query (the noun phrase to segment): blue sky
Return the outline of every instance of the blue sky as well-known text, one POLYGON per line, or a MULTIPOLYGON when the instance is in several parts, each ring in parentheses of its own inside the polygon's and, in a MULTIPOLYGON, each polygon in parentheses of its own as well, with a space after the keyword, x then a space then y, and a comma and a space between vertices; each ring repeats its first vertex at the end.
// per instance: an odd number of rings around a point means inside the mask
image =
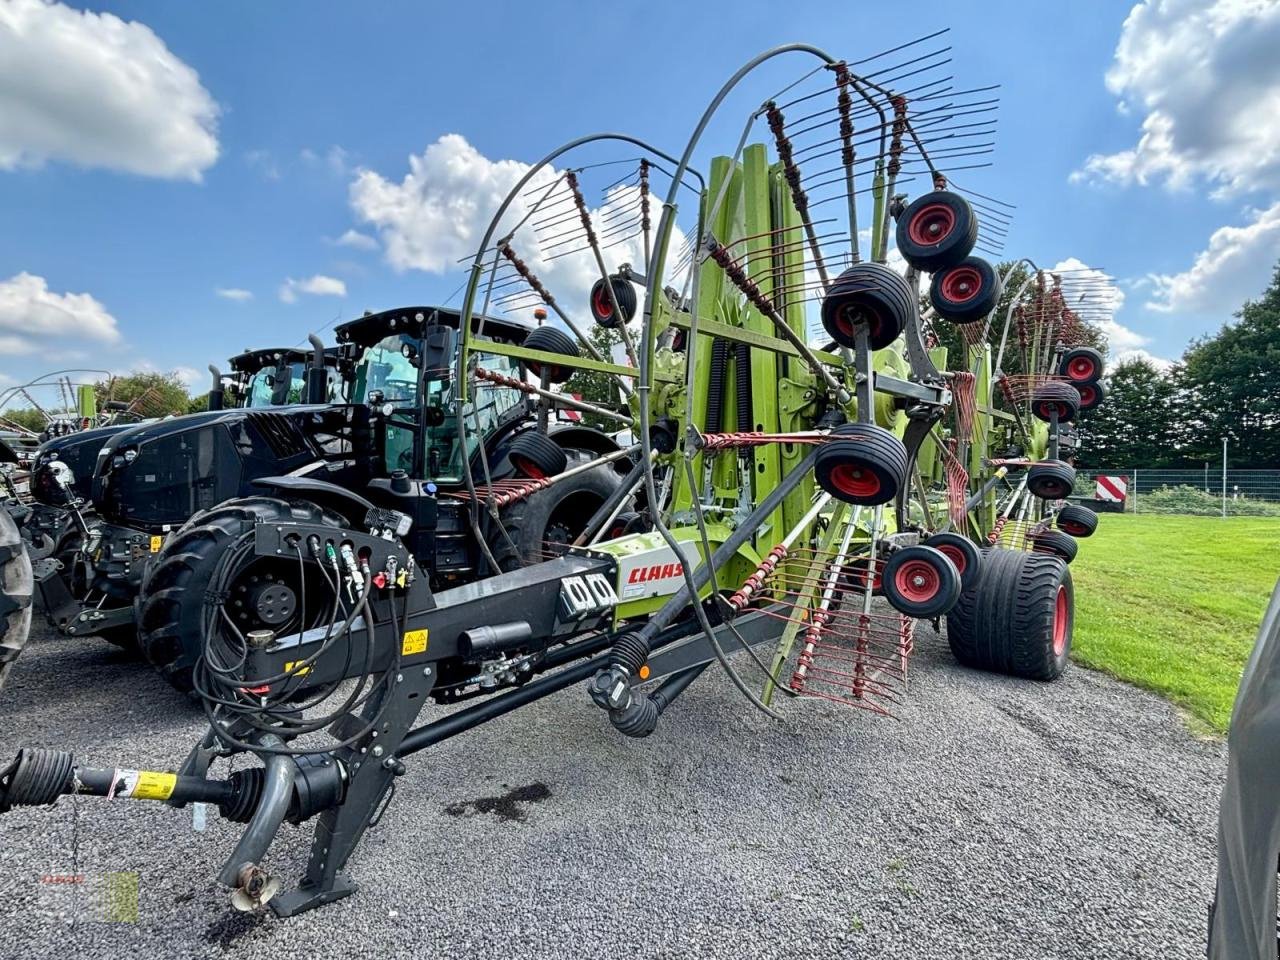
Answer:
MULTIPOLYGON (((1123 297, 1114 346, 1176 359, 1191 337, 1217 328, 1245 298, 1261 292, 1280 253, 1280 60, 1280 4, 1258 0, 1155 0, 1135 6, 1119 2, 786 3, 680 4, 231 2, 216 5, 156 2, 93 3, 73 10, 32 0, 0 0, 0 119, 0 292, 0 376, 20 380, 58 365, 199 370, 245 347, 294 343, 335 320, 399 304, 439 302, 458 287, 462 273, 419 269, 431 258, 391 253, 414 210, 372 220, 352 183, 397 188, 417 157, 447 134, 461 135, 483 161, 531 161, 579 133, 616 127, 678 150, 711 94, 740 63, 765 47, 791 40, 809 41, 851 60, 947 26, 958 83, 1003 85, 995 168, 977 180, 1018 207, 1007 249, 1048 266, 1073 258, 1108 270, 1123 297)), ((741 103, 759 102, 794 66, 753 78, 741 103)), ((728 152, 733 134, 707 139, 708 152, 728 152)))

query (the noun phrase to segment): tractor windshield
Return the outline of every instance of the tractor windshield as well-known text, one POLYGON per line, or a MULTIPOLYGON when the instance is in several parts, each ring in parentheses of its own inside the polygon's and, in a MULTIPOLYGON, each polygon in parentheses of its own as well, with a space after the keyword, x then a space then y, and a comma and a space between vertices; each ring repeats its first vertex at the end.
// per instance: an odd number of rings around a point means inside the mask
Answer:
POLYGON ((381 394, 381 403, 392 405, 394 412, 386 431, 384 461, 387 471, 403 469, 413 472, 414 430, 404 422, 405 414, 411 419, 417 416, 418 402, 418 371, 414 361, 420 350, 420 340, 408 334, 393 334, 366 348, 357 366, 352 393, 353 403, 367 403, 375 393, 381 394))
POLYGON ((245 407, 256 408, 300 403, 305 391, 305 362, 278 366, 274 365, 264 366, 251 376, 245 394, 246 398, 245 407))
MULTIPOLYGON (((462 480, 464 447, 458 441, 458 426, 454 402, 456 394, 452 377, 453 363, 447 369, 427 378, 425 401, 427 414, 426 444, 427 476, 437 481, 456 482, 462 480)), ((471 456, 512 410, 523 405, 525 395, 514 389, 483 381, 472 381, 469 401, 463 409, 467 441, 465 455, 471 456)), ((518 362, 505 356, 491 355, 484 358, 485 369, 515 379, 522 377, 518 362)))

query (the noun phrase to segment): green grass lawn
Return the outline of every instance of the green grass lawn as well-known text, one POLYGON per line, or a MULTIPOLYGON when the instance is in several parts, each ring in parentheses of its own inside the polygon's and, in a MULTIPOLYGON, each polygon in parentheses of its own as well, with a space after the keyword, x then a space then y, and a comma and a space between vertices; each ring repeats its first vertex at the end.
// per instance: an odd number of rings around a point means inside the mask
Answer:
POLYGON ((1228 518, 1102 514, 1097 534, 1080 542, 1080 553, 1071 567, 1076 586, 1076 615, 1072 655, 1079 662, 1165 696, 1182 707, 1214 733, 1225 733, 1242 668, 1251 650, 1265 608, 1280 571, 1280 518, 1228 518))

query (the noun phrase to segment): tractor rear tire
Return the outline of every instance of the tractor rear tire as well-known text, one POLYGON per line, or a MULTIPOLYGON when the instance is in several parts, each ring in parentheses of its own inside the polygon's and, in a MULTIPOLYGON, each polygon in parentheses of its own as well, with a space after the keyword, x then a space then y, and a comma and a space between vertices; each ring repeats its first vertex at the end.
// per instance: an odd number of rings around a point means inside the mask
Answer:
MULTIPOLYGON (((615 490, 621 479, 611 463, 604 463, 595 468, 557 482, 505 507, 499 516, 506 535, 495 529, 489 538, 495 560, 503 573, 542 561, 560 545, 571 543, 584 528, 596 511, 615 490)), ((582 451, 568 450, 569 466, 580 466, 594 457, 582 451)))
POLYGON ((0 690, 13 665, 29 638, 34 584, 30 560, 20 533, 7 511, 0 510, 0 603, 0 690))
POLYGON ((1069 664, 1074 612, 1074 589, 1068 565, 1059 557, 995 548, 985 551, 983 580, 977 590, 965 592, 947 617, 947 639, 952 652, 960 664, 981 670, 1043 681, 1057 680, 1069 664))
POLYGON ((1099 521, 1097 513, 1083 506, 1076 504, 1068 504, 1059 511, 1056 518, 1056 522, 1058 529, 1077 539, 1090 536, 1096 531, 1099 521))
POLYGON ((138 596, 138 642, 143 655, 170 685, 183 692, 192 691, 192 672, 204 649, 203 622, 205 599, 211 577, 229 544, 252 531, 258 522, 296 522, 321 523, 340 528, 346 525, 342 517, 310 502, 259 496, 229 500, 212 509, 197 513, 166 542, 146 574, 138 596))
POLYGON ((932 273, 959 263, 972 252, 978 237, 979 221, 968 201, 960 195, 950 191, 933 191, 919 197, 908 206, 896 222, 896 247, 910 266, 922 271, 932 273))
MULTIPOLYGON (((531 331, 521 345, 525 348, 579 359, 580 354, 574 339, 560 329, 550 326, 542 326, 531 331)), ((549 382, 557 384, 567 381, 575 371, 572 367, 555 365, 546 367, 549 382)), ((540 361, 528 360, 525 366, 538 377, 543 374, 543 365, 540 361)))

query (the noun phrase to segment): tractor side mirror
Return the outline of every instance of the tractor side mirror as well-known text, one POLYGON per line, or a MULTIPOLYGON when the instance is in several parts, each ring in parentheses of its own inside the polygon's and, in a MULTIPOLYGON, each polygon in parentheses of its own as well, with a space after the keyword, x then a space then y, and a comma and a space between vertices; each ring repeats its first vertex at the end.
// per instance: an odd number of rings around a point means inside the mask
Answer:
POLYGON ((440 325, 431 325, 425 329, 423 340, 423 353, 419 367, 424 370, 427 379, 447 384, 451 378, 457 333, 451 328, 440 325))

